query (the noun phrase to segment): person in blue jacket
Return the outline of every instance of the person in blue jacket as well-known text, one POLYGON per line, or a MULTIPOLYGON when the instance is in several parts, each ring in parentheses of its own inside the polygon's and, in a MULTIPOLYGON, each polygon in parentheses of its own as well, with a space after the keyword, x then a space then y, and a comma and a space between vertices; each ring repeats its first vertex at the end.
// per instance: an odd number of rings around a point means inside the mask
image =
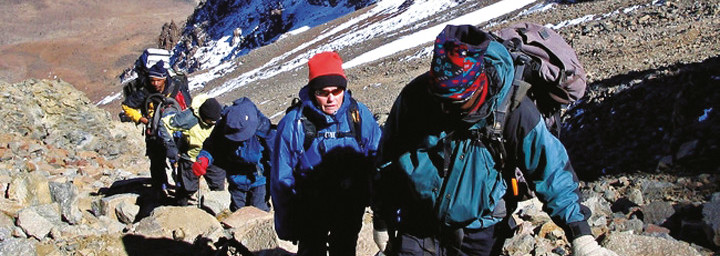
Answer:
MULTIPOLYGON (((448 26, 436 37, 430 71, 417 77, 402 89, 392 108, 384 127, 379 154, 380 174, 377 196, 374 201, 374 238, 380 249, 391 255, 498 255, 508 233, 497 225, 507 216, 505 195, 508 190, 491 142, 480 136, 496 116, 494 110, 511 90, 514 72, 512 57, 503 45, 493 40, 489 34, 473 26, 448 26)), ((599 246, 592 236, 587 220, 590 211, 580 204, 579 185, 565 149, 559 140, 550 133, 534 103, 527 96, 506 119, 503 137, 508 161, 523 171, 538 198, 545 203, 545 209, 558 225, 564 227, 576 255, 616 255, 612 252, 599 246)))
POLYGON ((244 97, 234 101, 232 105, 223 109, 221 117, 210 135, 203 143, 203 148, 198 155, 196 160, 192 167, 195 176, 201 176, 211 172, 214 177, 227 177, 229 184, 228 189, 231 195, 230 211, 235 211, 244 206, 253 206, 265 211, 270 210, 266 195, 266 179, 264 172, 269 156, 270 145, 268 144, 272 137, 270 122, 268 118, 258 110, 256 106, 250 99, 244 97))
POLYGON ((375 171, 374 163, 381 132, 376 120, 366 106, 354 100, 347 89, 347 80, 343 70, 341 57, 336 52, 323 52, 315 55, 308 61, 309 71, 309 83, 299 91, 300 103, 290 109, 279 123, 272 157, 271 192, 275 214, 275 228, 280 239, 298 242, 298 255, 339 255, 355 255, 357 241, 365 208, 369 205, 371 177, 375 171))

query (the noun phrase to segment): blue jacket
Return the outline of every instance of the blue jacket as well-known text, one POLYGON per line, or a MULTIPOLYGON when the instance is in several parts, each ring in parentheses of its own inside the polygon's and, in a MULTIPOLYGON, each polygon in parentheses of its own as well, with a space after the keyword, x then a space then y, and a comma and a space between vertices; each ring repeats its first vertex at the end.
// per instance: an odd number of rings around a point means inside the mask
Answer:
MULTIPOLYGON (((225 119, 221 118, 218 122, 210 135, 203 143, 203 148, 198 155, 198 158, 206 156, 209 160, 209 164, 219 167, 226 171, 228 177, 228 181, 234 183, 239 189, 244 190, 255 187, 266 185, 266 177, 264 174, 265 169, 269 160, 272 140, 274 136, 274 132, 271 128, 269 119, 252 104, 257 111, 257 115, 259 124, 254 136, 245 141, 237 142, 227 139, 224 134, 225 126, 225 119)), ((244 97, 235 101, 233 104, 250 99, 244 97)), ((223 112, 224 117, 226 108, 223 112)))
MULTIPOLYGON (((374 171, 374 163, 381 134, 381 130, 373 116, 366 106, 361 103, 357 103, 361 121, 361 144, 352 136, 331 138, 324 136, 316 136, 306 151, 304 147, 305 133, 301 119, 304 115, 314 123, 319 133, 349 132, 352 125, 348 119, 351 97, 351 93, 346 91, 343 103, 335 115, 328 115, 315 106, 306 86, 299 93, 302 107, 291 109, 279 123, 273 152, 271 178, 271 192, 275 213, 276 230, 280 238, 295 241, 297 234, 293 224, 301 210, 294 206, 305 200, 321 200, 325 196, 342 194, 343 187, 335 184, 360 184, 364 182, 356 180, 349 174, 351 170, 366 173, 368 178, 374 171)), ((370 198, 370 192, 368 187, 363 196, 362 192, 355 196, 370 198)))
MULTIPOLYGON (((388 223, 394 223, 399 230, 421 236, 436 234, 441 227, 478 229, 489 227, 499 222, 506 216, 504 196, 508 186, 485 142, 470 135, 472 131, 484 128, 494 109, 511 87, 514 70, 509 54, 502 45, 492 41, 485 56, 488 77, 494 81, 489 84, 489 97, 478 112, 469 117, 452 116, 443 112, 439 104, 427 89, 431 79, 427 73, 418 77, 405 87, 396 100, 384 128, 379 157, 382 168, 374 208, 377 214, 388 223), (446 163, 449 168, 446 177, 440 177, 446 163)), ((559 224, 570 228, 573 235, 590 234, 583 208, 579 202, 578 182, 565 149, 559 140, 548 131, 539 112, 533 103, 527 97, 510 115, 504 129, 505 146, 510 160, 523 171, 540 200, 545 203, 546 210, 559 224)))

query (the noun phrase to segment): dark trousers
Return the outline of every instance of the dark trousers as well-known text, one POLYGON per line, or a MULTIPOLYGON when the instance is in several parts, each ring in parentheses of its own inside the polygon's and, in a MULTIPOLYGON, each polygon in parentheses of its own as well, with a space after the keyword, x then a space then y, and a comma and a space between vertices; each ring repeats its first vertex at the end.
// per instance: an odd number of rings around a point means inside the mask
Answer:
POLYGON ((245 206, 253 206, 264 211, 270 211, 269 203, 266 199, 267 191, 265 183, 252 187, 253 183, 256 183, 253 177, 254 173, 250 173, 240 174, 238 170, 234 170, 224 166, 226 169, 216 166, 213 167, 223 170, 223 172, 228 180, 228 190, 231 196, 230 210, 233 212, 245 206), (231 177, 241 175, 246 180, 241 184, 237 184, 235 180, 231 177))
MULTIPOLYGON (((189 160, 181 158, 178 162, 176 180, 179 184, 177 188, 176 195, 178 201, 186 200, 199 189, 199 178, 193 173, 192 166, 193 162, 189 160)), ((203 176, 208 184, 209 188, 213 191, 219 191, 224 190, 225 172, 224 170, 213 165, 210 165, 207 169, 206 174, 203 176)))
POLYGON ((508 234, 500 229, 496 230, 496 224, 490 227, 482 229, 463 229, 443 232, 437 237, 417 237, 410 234, 400 232, 396 238, 392 241, 392 247, 395 251, 390 255, 407 256, 479 256, 500 255, 503 241, 507 238, 508 234))
POLYGON ((365 209, 364 205, 352 200, 348 201, 344 201, 325 202, 307 206, 304 210, 307 210, 302 226, 298 247, 298 256, 304 256, 327 255, 328 251, 330 256, 351 256, 356 254, 356 246, 359 232, 362 225, 362 217, 365 209))
POLYGON ((157 189, 161 188, 169 182, 167 177, 166 170, 168 167, 166 163, 166 152, 165 148, 160 139, 146 139, 146 154, 150 160, 150 168, 152 184, 152 187, 157 189))
POLYGON ((266 187, 264 184, 260 186, 251 187, 246 190, 240 188, 230 181, 228 189, 231 195, 231 199, 230 210, 234 212, 240 208, 246 206, 253 206, 266 212, 270 211, 269 205, 265 198, 267 193, 266 191, 266 187))

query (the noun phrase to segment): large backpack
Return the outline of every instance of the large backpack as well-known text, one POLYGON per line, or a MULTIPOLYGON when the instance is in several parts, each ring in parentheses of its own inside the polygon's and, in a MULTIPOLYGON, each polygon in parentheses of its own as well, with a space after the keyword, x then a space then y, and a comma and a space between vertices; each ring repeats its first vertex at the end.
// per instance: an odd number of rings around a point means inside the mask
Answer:
POLYGON ((123 95, 125 98, 139 90, 147 84, 147 77, 148 71, 153 65, 162 60, 166 69, 170 70, 169 64, 171 55, 169 51, 163 49, 147 48, 135 62, 132 69, 121 77, 121 83, 123 86, 123 95))
MULTIPOLYGON (((165 68, 168 70, 170 82, 166 85, 171 87, 171 97, 173 97, 180 92, 181 87, 188 85, 188 79, 184 72, 174 70, 169 66, 171 53, 167 50, 154 48, 147 48, 135 62, 131 74, 122 82, 123 88, 123 96, 127 98, 145 88, 149 83, 147 79, 148 70, 159 61, 163 61, 165 68)), ((179 103, 172 98, 165 97, 159 93, 154 93, 146 96, 140 109, 143 114, 147 114, 151 111, 160 114, 154 115, 148 126, 149 131, 147 135, 156 136, 162 117, 174 112, 178 112, 184 110, 179 103)), ((119 116, 122 121, 131 121, 121 112, 119 116)))
POLYGON ((167 50, 154 48, 148 48, 141 54, 135 62, 132 69, 125 72, 120 78, 123 89, 123 96, 126 98, 140 90, 141 90, 150 83, 147 80, 148 70, 159 61, 163 61, 171 79, 177 84, 188 84, 188 79, 186 74, 181 71, 172 69, 169 64, 170 62, 171 53, 167 50))
POLYGON ((493 33, 493 37, 507 48, 513 58, 515 69, 512 89, 494 110, 494 122, 489 124, 484 135, 491 142, 495 158, 510 179, 513 195, 518 199, 524 199, 534 196, 523 176, 519 169, 505 166, 506 152, 504 148, 502 135, 506 120, 510 112, 514 110, 526 95, 533 100, 543 116, 548 127, 555 136, 560 137, 561 121, 561 115, 566 109, 568 105, 583 97, 586 87, 586 73, 580 62, 574 49, 556 32, 549 28, 534 23, 519 23, 493 33))
POLYGON ((559 137, 560 125, 560 116, 568 105, 583 97, 586 89, 586 73, 579 60, 575 51, 564 39, 561 35, 549 28, 534 23, 518 23, 492 34, 509 50, 514 61, 516 70, 514 84, 517 86, 509 110, 513 110, 526 94, 534 100, 538 108, 545 118, 549 128, 559 137))

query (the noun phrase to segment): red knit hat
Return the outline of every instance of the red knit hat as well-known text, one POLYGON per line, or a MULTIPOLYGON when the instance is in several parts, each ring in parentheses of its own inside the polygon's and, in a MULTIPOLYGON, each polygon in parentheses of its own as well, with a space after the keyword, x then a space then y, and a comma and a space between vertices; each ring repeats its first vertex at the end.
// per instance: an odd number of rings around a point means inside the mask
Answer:
POLYGON ((309 72, 309 85, 312 90, 318 90, 330 86, 336 86, 345 89, 347 85, 347 79, 342 68, 342 60, 336 52, 330 51, 319 53, 310 58, 308 62, 309 72))

